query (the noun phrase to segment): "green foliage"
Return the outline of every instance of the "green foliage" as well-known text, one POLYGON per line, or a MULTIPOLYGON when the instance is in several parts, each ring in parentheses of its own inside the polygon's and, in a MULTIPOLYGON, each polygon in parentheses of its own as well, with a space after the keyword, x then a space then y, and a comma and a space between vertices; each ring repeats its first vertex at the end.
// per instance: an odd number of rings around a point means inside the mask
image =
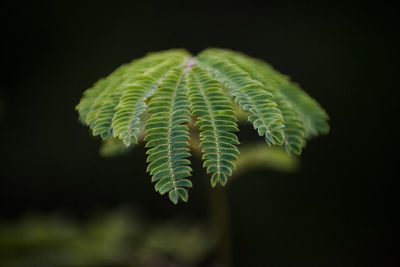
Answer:
POLYGON ((130 150, 133 146, 126 147, 119 139, 115 138, 109 138, 105 140, 104 140, 101 145, 99 151, 100 156, 105 157, 113 157, 125 154, 130 150))
POLYGON ((207 173, 213 173, 211 180, 212 187, 219 182, 224 186, 227 181, 226 175, 232 175, 232 171, 235 167, 233 163, 237 158, 239 152, 236 146, 239 142, 236 135, 231 132, 239 131, 236 124, 236 119, 228 96, 223 93, 221 84, 212 78, 208 72, 198 67, 194 67, 189 76, 189 83, 188 85, 192 114, 197 117, 196 126, 199 126, 201 139, 200 144, 203 153, 204 165, 207 169, 207 173))
POLYGON ((270 147, 264 143, 258 142, 243 145, 240 149, 240 154, 236 163, 236 171, 233 173, 232 178, 240 176, 249 171, 259 170, 261 169, 278 171, 282 173, 288 173, 296 171, 300 165, 298 157, 291 156, 285 152, 285 150, 280 147, 270 147))
POLYGON ((211 183, 213 187, 218 183, 225 185, 228 176, 232 175, 239 153, 237 146, 239 142, 234 132, 238 131, 237 124, 238 113, 237 108, 241 108, 240 114, 245 114, 260 136, 264 136, 266 143, 270 145, 284 146, 287 152, 299 155, 306 143, 306 138, 329 132, 328 116, 318 103, 287 77, 275 70, 265 62, 240 53, 221 49, 208 49, 194 57, 184 50, 178 49, 149 54, 142 58, 121 66, 107 77, 99 81, 86 91, 77 107, 81 121, 92 129, 93 135, 99 135, 104 139, 120 140, 127 146, 136 143, 144 132, 149 164, 147 170, 152 176, 156 191, 162 194, 168 193, 171 201, 176 204, 179 200, 188 201, 187 189, 193 186, 188 178, 191 174, 189 155, 189 126, 191 122, 191 114, 196 120, 195 126, 200 129, 200 145, 204 160, 204 166, 211 175, 211 183))
POLYGON ((98 267, 113 266, 178 266, 198 266, 214 246, 213 240, 203 223, 171 218, 162 222, 149 220, 140 216, 136 213, 125 209, 121 209, 90 217, 84 220, 77 221, 72 218, 58 215, 30 214, 13 221, 0 221, 0 266, 15 267, 37 266, 66 267, 83 267, 94 266, 98 267))
POLYGON ((169 199, 176 204, 178 201, 178 197, 187 202, 188 196, 185 187, 192 187, 192 183, 186 177, 190 176, 191 168, 188 166, 191 162, 185 158, 190 156, 188 140, 189 136, 188 128, 185 124, 190 123, 190 113, 187 92, 184 75, 182 68, 174 68, 168 73, 151 100, 148 111, 151 116, 147 121, 145 127, 147 132, 146 141, 146 147, 152 148, 147 151, 148 156, 147 160, 149 163, 147 170, 152 176, 152 182, 157 181, 154 189, 162 194, 169 192, 169 199))

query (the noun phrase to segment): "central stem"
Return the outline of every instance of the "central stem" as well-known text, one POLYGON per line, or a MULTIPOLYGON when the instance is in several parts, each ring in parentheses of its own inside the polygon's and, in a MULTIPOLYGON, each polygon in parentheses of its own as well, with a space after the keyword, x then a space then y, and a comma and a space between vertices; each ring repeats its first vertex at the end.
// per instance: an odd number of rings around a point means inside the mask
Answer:
POLYGON ((216 240, 215 258, 217 262, 220 266, 226 267, 230 267, 232 264, 232 252, 230 230, 230 219, 228 198, 226 188, 218 184, 215 188, 211 188, 210 193, 210 211, 211 223, 213 234, 216 240))

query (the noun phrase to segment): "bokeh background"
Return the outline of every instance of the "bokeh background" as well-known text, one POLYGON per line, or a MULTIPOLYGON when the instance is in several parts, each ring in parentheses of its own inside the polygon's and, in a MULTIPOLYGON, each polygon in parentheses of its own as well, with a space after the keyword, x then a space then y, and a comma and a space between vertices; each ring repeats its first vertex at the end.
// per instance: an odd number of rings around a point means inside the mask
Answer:
MULTIPOLYGON (((116 158, 99 157, 100 140, 91 136, 88 129, 80 124, 74 108, 85 89, 120 65, 149 52, 182 46, 195 54, 209 46, 235 49, 265 60, 300 84, 312 96, 318 100, 330 115, 331 133, 310 142, 300 158, 301 166, 294 174, 270 170, 251 170, 240 175, 227 188, 231 220, 231 236, 234 266, 398 266, 398 240, 395 236, 398 192, 396 147, 398 142, 396 126, 399 120, 393 117, 398 106, 396 74, 398 69, 397 7, 383 2, 372 4, 327 4, 306 2, 286 3, 279 1, 267 3, 201 1, 163 2, 143 1, 4 1, 0 4, 2 27, 2 78, 0 84, 0 222, 3 237, 19 239, 25 221, 36 231, 53 229, 49 235, 53 237, 64 230, 70 233, 69 238, 76 241, 87 226, 110 217, 122 220, 122 226, 113 220, 111 228, 133 231, 129 225, 139 225, 136 219, 122 219, 132 209, 143 225, 169 223, 177 221, 206 225, 209 217, 209 182, 205 177, 200 162, 194 159, 194 189, 190 191, 190 203, 175 206, 155 192, 145 171, 144 147, 140 145, 127 154, 116 158), (74 223, 59 222, 54 217, 68 218, 74 223)), ((205 247, 194 266, 212 266, 213 252, 205 247)), ((250 127, 244 127, 239 134, 241 142, 257 139, 250 127)), ((7 258, 13 252, 22 257, 21 251, 12 252, 3 244, 0 256, 7 258)), ((198 238, 184 246, 199 250, 202 233, 198 238)), ((179 240, 187 235, 184 231, 176 235, 179 240)))

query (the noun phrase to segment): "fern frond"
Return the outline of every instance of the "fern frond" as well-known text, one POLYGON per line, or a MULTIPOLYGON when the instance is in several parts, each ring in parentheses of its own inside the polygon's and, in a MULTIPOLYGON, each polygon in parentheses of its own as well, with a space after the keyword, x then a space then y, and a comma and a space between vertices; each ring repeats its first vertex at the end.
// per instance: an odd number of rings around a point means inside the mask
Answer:
POLYGON ((284 145, 288 153, 300 154, 308 137, 329 132, 328 116, 316 101, 288 78, 275 70, 265 62, 237 52, 215 48, 203 51, 195 58, 184 50, 171 50, 149 54, 145 57, 121 66, 106 78, 99 81, 86 91, 77 107, 81 121, 90 127, 94 135, 99 135, 105 140, 120 141, 127 146, 138 142, 138 138, 144 133, 147 150, 148 171, 152 177, 156 191, 162 194, 168 193, 170 200, 175 204, 179 200, 188 201, 187 189, 193 186, 188 178, 192 171, 188 158, 190 154, 188 149, 190 115, 195 116, 200 132, 200 145, 204 166, 211 175, 211 185, 225 184, 235 168, 235 163, 238 157, 237 119, 246 116, 260 135, 264 137, 268 145, 284 145))
POLYGON ((93 105, 93 111, 87 115, 89 119, 91 114, 94 118, 94 121, 91 126, 94 135, 101 135, 102 139, 113 135, 111 128, 112 120, 116 112, 115 108, 119 102, 121 95, 126 91, 127 87, 135 83, 138 78, 145 73, 150 69, 156 64, 161 64, 165 59, 161 58, 155 59, 152 57, 133 62, 124 73, 118 82, 118 84, 112 84, 107 89, 103 91, 103 95, 99 96, 97 101, 93 105), (149 63, 151 64, 149 67, 149 63))
POLYGON ((188 199, 187 187, 193 187, 191 181, 185 178, 191 175, 190 161, 186 158, 190 156, 187 139, 189 139, 188 127, 184 124, 190 123, 190 113, 185 78, 182 68, 175 68, 169 72, 156 91, 150 102, 148 111, 151 116, 147 121, 145 127, 147 134, 145 138, 147 148, 152 148, 147 151, 149 164, 147 170, 152 176, 152 181, 157 182, 155 186, 155 190, 162 194, 169 192, 169 197, 172 202, 176 204, 179 198, 186 202, 188 199))
POLYGON ((121 66, 107 77, 108 78, 103 78, 98 81, 90 88, 85 91, 83 96, 79 103, 76 107, 76 109, 79 113, 79 118, 81 122, 89 126, 91 125, 87 122, 87 117, 88 113, 92 111, 92 106, 95 101, 98 97, 108 85, 110 80, 115 79, 113 78, 118 79, 121 74, 121 72, 124 72, 125 68, 124 66, 121 66))
POLYGON ((249 74, 254 79, 262 82, 264 86, 264 90, 273 94, 273 99, 277 104, 279 109, 281 110, 285 126, 283 129, 284 135, 284 145, 288 153, 292 153, 300 155, 303 147, 305 146, 306 130, 303 120, 296 108, 294 108, 295 103, 292 103, 283 93, 279 81, 276 77, 272 78, 266 75, 262 72, 263 68, 254 66, 259 66, 254 64, 253 59, 245 55, 227 50, 217 49, 213 49, 214 53, 224 58, 230 62, 236 65, 249 74))
POLYGON ((164 78, 167 71, 182 63, 185 58, 190 55, 184 50, 171 50, 157 53, 152 53, 145 57, 131 62, 120 67, 106 78, 101 80, 92 88, 87 90, 77 108, 80 114, 80 119, 93 130, 93 135, 100 135, 104 140, 110 136, 117 137, 122 140, 128 146, 132 143, 137 143, 137 137, 139 130, 140 115, 145 111, 146 107, 145 100, 153 93, 160 81, 164 78))
POLYGON ((281 111, 277 108, 277 104, 273 100, 273 96, 271 93, 265 92, 263 84, 257 80, 253 80, 249 75, 237 66, 227 61, 221 57, 216 56, 213 50, 207 50, 199 54, 197 59, 200 66, 204 68, 212 74, 213 74, 215 78, 228 87, 231 95, 235 97, 235 100, 243 110, 249 113, 248 119, 253 125, 260 136, 265 136, 266 142, 275 145, 282 145, 284 136, 282 128, 284 127, 281 111))
MULTIPOLYGON (((106 79, 107 82, 101 93, 96 96, 93 101, 90 105, 90 109, 86 116, 86 120, 93 130, 96 126, 100 124, 103 119, 104 114, 108 109, 107 107, 111 104, 117 102, 118 104, 118 99, 114 96, 124 89, 124 85, 130 82, 133 82, 138 75, 148 68, 149 63, 151 63, 150 67, 155 64, 161 62, 163 59, 161 55, 156 58, 152 56, 136 60, 135 60, 128 64, 123 65, 108 77, 106 79), (99 118, 100 118, 100 122, 97 122, 99 118), (98 114, 102 111, 103 114, 98 114)), ((94 130, 94 135, 97 135, 95 131, 94 130)))
POLYGON ((236 146, 239 142, 236 135, 232 133, 238 131, 230 98, 222 91, 221 84, 212 77, 209 73, 198 67, 194 67, 189 76, 189 82, 188 86, 190 103, 193 115, 198 117, 196 125, 200 127, 200 147, 202 148, 204 163, 203 167, 207 167, 207 172, 212 174, 211 183, 213 187, 219 182, 224 186, 227 181, 227 175, 231 175, 235 166, 233 162, 237 159, 239 152, 236 146))
POLYGON ((267 63, 258 59, 250 57, 242 53, 221 49, 212 49, 215 53, 229 59, 244 69, 255 79, 259 80, 267 87, 272 90, 274 95, 286 102, 290 109, 296 112, 306 128, 305 130, 307 136, 315 136, 319 134, 325 134, 329 132, 329 126, 327 122, 329 117, 324 109, 297 84, 293 82, 291 82, 289 77, 280 73, 267 63))
POLYGON ((168 71, 177 66, 182 64, 187 55, 186 53, 178 53, 173 56, 170 56, 161 63, 148 69, 138 77, 136 82, 127 86, 120 98, 119 103, 115 108, 116 112, 112 120, 112 128, 114 132, 113 135, 120 138, 127 146, 132 142, 137 144, 137 134, 139 129, 138 127, 140 119, 139 116, 145 111, 147 107, 144 101, 153 94, 158 85, 164 78, 168 71))

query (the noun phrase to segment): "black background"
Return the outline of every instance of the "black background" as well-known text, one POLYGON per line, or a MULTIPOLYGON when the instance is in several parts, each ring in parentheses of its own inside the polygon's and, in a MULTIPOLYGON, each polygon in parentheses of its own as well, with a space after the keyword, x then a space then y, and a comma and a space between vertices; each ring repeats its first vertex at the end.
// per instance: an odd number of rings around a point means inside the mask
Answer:
MULTIPOLYGON (((79 124, 74 108, 86 88, 121 64, 148 52, 183 46, 194 54, 209 46, 235 49, 265 60, 301 84, 309 94, 318 100, 330 115, 331 133, 310 142, 302 155, 302 168, 294 174, 280 174, 275 172, 253 171, 232 182, 228 189, 231 208, 234 257, 236 266, 398 266, 398 240, 395 236, 394 215, 398 213, 397 157, 396 152, 398 118, 394 118, 398 87, 396 79, 398 46, 397 7, 386 3, 364 4, 267 3, 195 2, 107 1, 59 1, 39 2, 3 1, 1 5, 2 17, 2 57, 3 67, 0 92, 4 107, 0 122, 0 200, 1 216, 5 219, 16 218, 28 211, 51 212, 63 210, 82 219, 95 210, 105 210, 124 205, 134 206, 150 217, 162 220, 177 215, 205 221, 208 213, 207 192, 208 181, 203 181, 200 163, 194 160, 195 174, 193 178, 195 189, 191 191, 189 204, 174 206, 155 192, 145 171, 144 149, 140 146, 127 156, 105 160, 98 155, 99 140, 90 136, 87 128, 79 124)), ((240 133, 241 140, 253 138, 252 131, 245 129, 240 133)))

